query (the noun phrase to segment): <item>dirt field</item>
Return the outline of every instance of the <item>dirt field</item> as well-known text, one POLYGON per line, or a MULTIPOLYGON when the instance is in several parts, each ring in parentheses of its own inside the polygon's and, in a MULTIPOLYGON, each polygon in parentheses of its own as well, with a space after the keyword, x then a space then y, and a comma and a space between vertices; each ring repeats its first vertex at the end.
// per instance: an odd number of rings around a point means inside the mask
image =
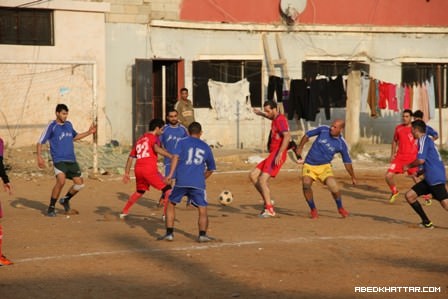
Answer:
MULTIPOLYGON (((11 266, 0 267, 0 299, 46 298, 323 298, 448 298, 448 214, 435 202, 425 209, 436 226, 434 230, 424 230, 415 226, 420 220, 401 196, 393 206, 386 201, 389 193, 383 178, 386 165, 379 162, 355 162, 354 166, 358 176, 358 185, 353 187, 341 164, 335 163, 335 171, 343 191, 343 202, 352 215, 345 220, 340 217, 328 191, 320 184, 314 185, 315 199, 321 217, 315 221, 308 218, 308 208, 302 196, 298 167, 290 162, 271 184, 278 217, 271 219, 258 219, 257 215, 261 209, 259 197, 247 179, 247 169, 254 167, 233 156, 227 159, 217 157, 219 171, 208 180, 210 235, 219 238, 220 242, 201 244, 195 242, 197 231, 197 211, 182 204, 178 207, 174 242, 155 241, 165 230, 161 218, 161 210, 155 206, 160 192, 150 191, 134 206, 128 221, 120 221, 117 216, 135 185, 122 185, 119 174, 103 175, 100 180, 86 178, 86 188, 72 200, 72 207, 80 211, 80 215, 65 217, 60 206, 58 217, 51 218, 44 216, 54 178, 45 172, 36 175, 9 173, 16 192, 11 198, 1 194, 5 215, 3 221, 4 253, 16 263, 11 266), (437 287, 441 292, 431 293, 412 293, 402 289, 394 293, 355 293, 355 287, 437 287), (220 206, 216 198, 224 188, 234 192, 235 202, 229 207, 220 206)), ((400 177, 397 181, 400 190, 404 191, 412 184, 409 178, 400 177)))

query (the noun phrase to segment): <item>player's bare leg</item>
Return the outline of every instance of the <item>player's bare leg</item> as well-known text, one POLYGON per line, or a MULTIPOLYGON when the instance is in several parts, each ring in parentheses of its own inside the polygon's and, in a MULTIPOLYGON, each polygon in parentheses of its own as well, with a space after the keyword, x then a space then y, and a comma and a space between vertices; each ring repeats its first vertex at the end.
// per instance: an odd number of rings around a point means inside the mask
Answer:
POLYGON ((341 216, 345 218, 346 217, 348 217, 349 213, 345 210, 342 204, 341 194, 337 183, 334 177, 330 175, 325 181, 325 183, 329 189, 337 206, 338 211, 341 216))
POLYGON ((270 175, 267 173, 263 172, 258 178, 258 183, 264 202, 264 210, 260 216, 264 218, 272 216, 275 216, 275 213, 273 205, 271 200, 270 191, 268 184, 269 178, 270 180, 270 175))
POLYGON ((214 241, 215 239, 207 235, 208 225, 208 216, 207 207, 198 207, 198 211, 199 215, 198 220, 198 225, 199 231, 198 242, 202 243, 207 242, 214 241))
POLYGON ((60 173, 56 175, 56 182, 52 190, 50 202, 47 213, 47 216, 52 217, 56 216, 55 207, 55 205, 65 184, 66 178, 65 174, 64 173, 60 173))
POLYGON ((165 223, 166 229, 166 233, 165 235, 158 238, 158 240, 161 240, 172 241, 174 236, 173 235, 174 230, 175 210, 175 204, 174 204, 170 201, 169 200, 166 211, 165 223))
POLYGON ((318 218, 318 215, 316 207, 314 201, 313 196, 312 185, 314 181, 311 177, 307 176, 303 176, 302 181, 302 187, 303 193, 307 203, 310 208, 310 215, 312 219, 314 219, 318 218))
POLYGON ((71 198, 79 192, 84 186, 83 178, 81 177, 75 177, 71 180, 73 180, 73 184, 69 190, 64 197, 62 197, 59 201, 60 204, 64 206, 65 213, 71 213, 75 214, 79 213, 75 210, 70 209, 70 202, 71 198))
MULTIPOLYGON (((2 241, 3 235, 2 231, 1 218, 1 214, 0 217, 0 266, 12 265, 13 263, 3 255, 2 250, 2 241)), ((0 209, 1 211, 1 206, 0 209)))
POLYGON ((385 180, 389 187, 391 191, 391 195, 389 201, 390 203, 394 203, 394 202, 398 196, 399 193, 396 187, 394 179, 395 174, 391 172, 388 171, 385 176, 385 180))

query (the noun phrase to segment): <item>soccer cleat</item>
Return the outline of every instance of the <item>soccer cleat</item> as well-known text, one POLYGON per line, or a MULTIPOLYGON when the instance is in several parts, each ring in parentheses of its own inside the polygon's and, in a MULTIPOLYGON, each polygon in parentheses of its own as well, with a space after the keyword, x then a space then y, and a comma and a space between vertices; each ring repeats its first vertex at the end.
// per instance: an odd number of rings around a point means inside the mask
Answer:
POLYGON ((0 266, 4 266, 11 265, 14 263, 11 261, 3 255, 1 255, 0 258, 0 266))
POLYGON ((434 224, 433 226, 432 222, 427 223, 423 223, 423 222, 419 224, 419 227, 427 229, 434 229, 434 224))
POLYGON ((62 206, 63 205, 65 212, 69 212, 70 211, 70 207, 69 200, 68 200, 64 197, 60 199, 59 202, 62 206))
POLYGON ((47 212, 47 216, 50 217, 54 217, 56 216, 56 212, 54 207, 49 207, 47 212))
POLYGON ((310 215, 311 219, 317 219, 318 217, 318 213, 317 209, 313 209, 310 211, 310 215))
POLYGON ((338 211, 340 215, 344 218, 348 217, 349 216, 349 212, 347 211, 343 208, 339 208, 338 211))
POLYGON ((119 218, 122 219, 126 219, 128 215, 128 213, 120 213, 119 218))
POLYGON ((424 205, 426 206, 430 206, 432 204, 432 200, 428 198, 429 199, 425 199, 424 201, 424 205))
POLYGON ((174 237, 173 234, 166 234, 162 236, 157 238, 157 240, 173 241, 174 237))
POLYGON ((390 199, 389 197, 389 201, 391 204, 394 203, 397 198, 399 194, 398 190, 397 192, 391 194, 390 199))
POLYGON ((201 235, 203 236, 199 236, 197 240, 199 243, 203 243, 215 241, 215 239, 207 235, 201 235))
POLYGON ((276 215, 275 211, 273 210, 264 209, 259 215, 258 217, 260 218, 264 218, 275 217, 276 215))

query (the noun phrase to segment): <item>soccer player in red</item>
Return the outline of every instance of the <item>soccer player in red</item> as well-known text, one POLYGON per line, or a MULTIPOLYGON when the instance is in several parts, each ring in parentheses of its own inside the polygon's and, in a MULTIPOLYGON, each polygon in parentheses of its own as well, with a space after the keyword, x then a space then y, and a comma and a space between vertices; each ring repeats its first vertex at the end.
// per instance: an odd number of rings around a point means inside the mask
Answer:
MULTIPOLYGON (((402 112, 402 123, 396 126, 393 139, 391 151, 391 164, 385 175, 385 179, 391 191, 389 202, 393 204, 399 194, 399 192, 394 181, 395 174, 402 174, 405 172, 402 166, 408 165, 416 159, 418 150, 416 141, 412 133, 412 129, 411 125, 412 119, 412 110, 407 109, 402 112)), ((416 174, 418 170, 418 167, 414 167, 406 170, 407 174, 411 176, 416 183, 416 174)))
MULTIPOLYGON (((3 162, 3 152, 4 148, 3 143, 3 141, 0 137, 0 176, 2 179, 5 191, 7 191, 11 196, 12 192, 12 186, 9 181, 9 179, 6 173, 3 162)), ((3 213, 1 203, 0 201, 0 266, 9 265, 14 264, 2 254, 2 242, 3 234, 1 222, 1 218, 3 217, 3 213)))
POLYGON ((164 192, 164 217, 166 213, 166 207, 168 202, 168 198, 171 191, 171 179, 175 169, 171 169, 169 174, 164 178, 158 170, 157 162, 159 154, 170 159, 172 162, 177 161, 178 157, 177 155, 173 155, 162 148, 160 142, 159 137, 162 133, 162 129, 165 123, 162 119, 152 119, 149 124, 149 131, 139 138, 131 151, 125 167, 125 173, 123 177, 123 182, 128 183, 130 179, 129 173, 134 159, 136 159, 136 163, 134 169, 136 180, 136 191, 129 198, 119 217, 124 219, 128 214, 131 207, 151 186, 164 192))
POLYGON ((272 202, 268 182, 271 177, 276 177, 286 159, 288 147, 291 135, 290 135, 288 122, 285 116, 278 111, 276 102, 269 100, 263 104, 263 112, 259 109, 254 109, 254 113, 272 120, 271 127, 269 151, 270 153, 267 158, 259 163, 249 176, 251 181, 264 200, 264 209, 259 216, 262 218, 272 217, 276 215, 272 202))

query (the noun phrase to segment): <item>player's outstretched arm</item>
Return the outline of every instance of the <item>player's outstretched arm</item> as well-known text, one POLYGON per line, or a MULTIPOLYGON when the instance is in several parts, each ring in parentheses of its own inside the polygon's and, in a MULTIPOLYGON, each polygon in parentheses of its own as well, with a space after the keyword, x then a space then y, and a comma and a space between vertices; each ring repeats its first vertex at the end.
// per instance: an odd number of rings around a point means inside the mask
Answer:
POLYGON ((353 167, 351 163, 344 163, 344 166, 347 171, 351 177, 352 181, 352 184, 356 185, 357 181, 355 175, 353 167))
POLYGON ((46 164, 43 158, 42 157, 42 144, 38 143, 37 144, 36 148, 37 156, 37 163, 39 168, 45 168, 46 164))
POLYGON ((298 156, 302 156, 302 152, 305 144, 309 141, 309 137, 305 134, 301 139, 298 145, 296 151, 296 153, 298 156))
POLYGON ((129 156, 127 161, 126 164, 125 168, 125 172, 122 179, 123 183, 127 184, 130 180, 130 171, 133 161, 134 158, 130 156, 129 156))
POLYGON ((97 129, 97 128, 96 124, 91 124, 90 128, 85 132, 77 134, 73 139, 75 141, 79 140, 88 136, 92 134, 96 133, 97 129))
POLYGON ((253 108, 253 111, 256 115, 261 116, 267 118, 267 117, 263 111, 257 108, 253 108))

